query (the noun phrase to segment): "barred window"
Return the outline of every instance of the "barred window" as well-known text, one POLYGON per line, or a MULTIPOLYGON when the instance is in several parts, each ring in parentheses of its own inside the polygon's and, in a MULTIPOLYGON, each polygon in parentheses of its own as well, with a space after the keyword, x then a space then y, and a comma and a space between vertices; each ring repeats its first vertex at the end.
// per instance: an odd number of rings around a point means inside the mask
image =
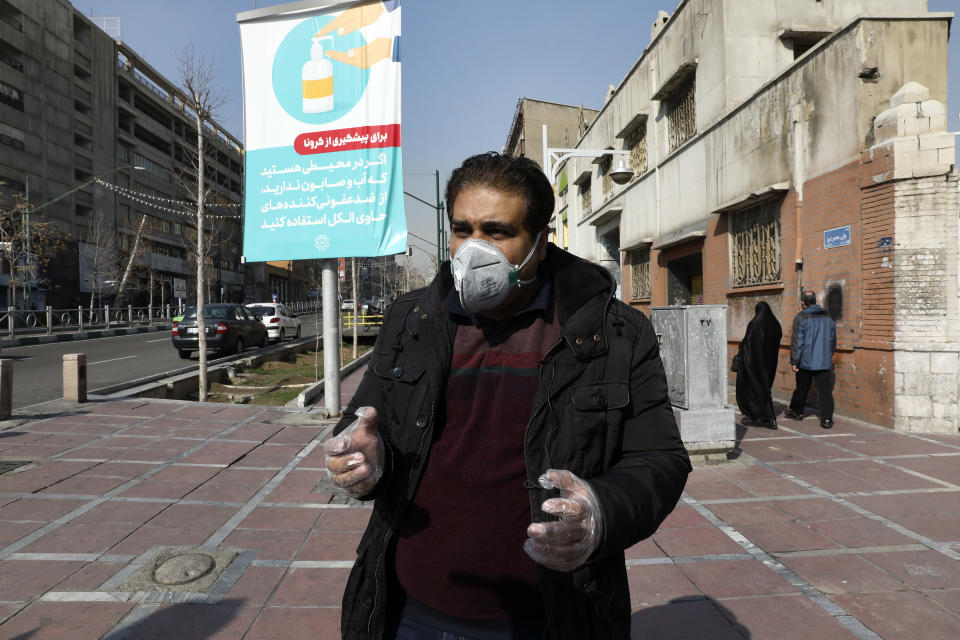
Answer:
POLYGON ((650 248, 646 248, 630 252, 631 299, 642 299, 650 297, 650 248))
POLYGON ((780 200, 769 200, 745 210, 729 214, 731 262, 731 282, 733 287, 752 286, 780 282, 781 275, 780 200))
POLYGON ((591 179, 587 179, 579 185, 579 193, 581 201, 582 216, 585 217, 592 213, 591 188, 591 179))
POLYGON ((688 78, 679 85, 667 101, 667 115, 669 134, 669 147, 671 152, 676 149, 696 134, 695 87, 696 89, 695 73, 691 73, 688 78))
POLYGON ((607 154, 602 156, 598 164, 598 171, 601 177, 602 196, 605 201, 611 194, 613 186, 613 182, 610 173, 612 161, 612 154, 607 154))
POLYGON ((634 128, 627 136, 625 140, 626 145, 630 152, 630 162, 631 168, 636 175, 643 175, 648 169, 648 164, 647 143, 646 134, 647 130, 646 123, 643 123, 634 128))

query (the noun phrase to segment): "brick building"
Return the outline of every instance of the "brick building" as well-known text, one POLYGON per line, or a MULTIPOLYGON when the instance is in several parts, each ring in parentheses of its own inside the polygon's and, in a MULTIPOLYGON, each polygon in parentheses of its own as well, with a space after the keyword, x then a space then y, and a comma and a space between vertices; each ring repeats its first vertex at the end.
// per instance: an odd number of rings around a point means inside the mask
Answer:
POLYGON ((576 146, 629 151, 634 178, 620 187, 610 179, 611 156, 566 161, 558 181, 559 201, 554 225, 568 219, 571 251, 610 267, 621 283, 622 298, 643 311, 662 304, 727 304, 729 350, 732 358, 758 300, 769 302, 784 328, 781 365, 773 393, 786 398, 795 384, 788 363, 791 324, 801 289, 812 289, 838 325, 835 395, 838 413, 905 430, 957 432, 960 317, 958 310, 958 195, 953 134, 946 133, 947 47, 952 14, 929 13, 926 0, 798 0, 786 3, 749 0, 683 0, 672 16, 662 13, 653 28, 651 42, 576 146))

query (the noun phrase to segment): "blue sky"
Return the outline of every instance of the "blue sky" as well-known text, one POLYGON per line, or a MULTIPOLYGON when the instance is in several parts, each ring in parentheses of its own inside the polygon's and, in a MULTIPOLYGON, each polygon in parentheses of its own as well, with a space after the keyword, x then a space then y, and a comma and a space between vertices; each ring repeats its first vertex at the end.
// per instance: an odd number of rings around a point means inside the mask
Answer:
MULTIPOLYGON (((403 49, 403 124, 405 189, 426 200, 435 200, 434 169, 441 171, 441 189, 448 173, 468 155, 487 150, 501 150, 519 97, 529 97, 599 109, 609 84, 619 84, 649 42, 650 27, 660 8, 672 13, 680 0, 605 0, 595 3, 537 0, 404 0, 403 49)), ((239 34, 236 13, 284 3, 270 0, 74 0, 74 5, 87 15, 121 17, 122 39, 172 81, 177 79, 177 54, 189 44, 214 61, 218 86, 229 98, 218 119, 232 134, 242 137, 242 96, 239 34)), ((960 66, 960 40, 955 31, 950 46, 950 84, 948 129, 960 131, 960 66)), ((411 232, 434 241, 434 210, 407 197, 406 208, 411 232)), ((930 11, 956 11, 956 0, 929 0, 930 11)), ((432 251, 431 245, 412 237, 412 246, 432 251)))

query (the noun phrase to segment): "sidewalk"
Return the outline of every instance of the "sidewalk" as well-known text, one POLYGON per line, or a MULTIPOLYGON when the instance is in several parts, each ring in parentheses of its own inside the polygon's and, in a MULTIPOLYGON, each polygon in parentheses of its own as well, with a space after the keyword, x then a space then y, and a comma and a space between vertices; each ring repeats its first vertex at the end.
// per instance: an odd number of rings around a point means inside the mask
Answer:
MULTIPOLYGON (((0 460, 37 460, 0 477, 0 639, 9 640, 157 638, 273 640, 340 637, 338 604, 370 508, 336 499, 315 485, 324 477, 320 443, 331 427, 312 416, 268 408, 152 400, 120 400, 87 404, 69 413, 44 417, 0 431, 0 460), (167 592, 137 574, 158 548, 199 547, 209 551, 232 550, 239 555, 215 558, 223 572, 188 581, 206 569, 184 571, 186 585, 167 592)), ((900 434, 842 418, 827 432, 810 415, 802 423, 783 419, 779 431, 743 427, 742 455, 732 463, 696 467, 682 502, 656 535, 627 551, 635 638, 694 639, 818 639, 951 640, 960 634, 960 437, 900 434)))

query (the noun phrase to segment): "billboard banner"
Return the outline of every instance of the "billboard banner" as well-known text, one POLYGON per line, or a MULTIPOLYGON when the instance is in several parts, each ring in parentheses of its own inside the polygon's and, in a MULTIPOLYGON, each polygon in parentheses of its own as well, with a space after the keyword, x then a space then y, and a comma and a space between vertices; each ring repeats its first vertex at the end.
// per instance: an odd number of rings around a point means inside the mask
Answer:
POLYGON ((403 199, 401 144, 401 72, 399 50, 401 11, 399 0, 369 2, 298 2, 239 15, 244 85, 245 181, 244 258, 253 261, 380 256, 406 251, 406 224, 403 199))

